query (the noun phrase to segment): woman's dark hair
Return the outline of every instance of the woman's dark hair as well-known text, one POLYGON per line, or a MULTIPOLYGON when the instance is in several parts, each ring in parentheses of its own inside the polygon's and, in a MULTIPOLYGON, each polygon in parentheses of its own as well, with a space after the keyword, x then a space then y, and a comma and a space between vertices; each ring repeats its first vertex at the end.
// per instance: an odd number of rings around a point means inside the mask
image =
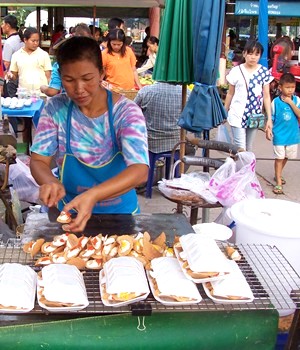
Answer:
MULTIPOLYGON (((256 40, 252 39, 251 39, 247 41, 243 50, 243 53, 250 54, 256 52, 257 52, 262 56, 264 49, 261 43, 256 40)), ((241 64, 244 63, 245 63, 245 59, 243 56, 240 62, 241 64)))
POLYGON ((57 24, 55 27, 54 32, 56 33, 60 32, 64 30, 64 26, 61 24, 57 24))
POLYGON ((91 34, 93 34, 93 31, 95 33, 99 32, 100 34, 101 35, 102 35, 102 31, 101 28, 95 26, 95 27, 92 25, 87 26, 89 27, 91 34))
POLYGON ((251 39, 246 42, 243 52, 248 53, 246 54, 252 53, 257 51, 260 55, 262 55, 264 51, 264 49, 261 43, 255 40, 251 39))
POLYGON ((283 74, 282 74, 279 81, 279 85, 282 85, 288 83, 293 84, 297 83, 296 82, 294 75, 290 73, 285 73, 283 74))
POLYGON ((33 34, 39 34, 38 30, 36 28, 32 27, 27 27, 29 28, 26 28, 23 34, 24 39, 28 40, 33 34))
POLYGON ((131 36, 126 36, 125 39, 125 44, 128 46, 130 46, 132 42, 133 41, 131 36))
POLYGON ((155 44, 159 45, 159 39, 158 38, 154 36, 150 36, 148 40, 147 39, 147 43, 155 44))
POLYGON ((79 61, 87 60, 93 62, 95 66, 99 69, 100 73, 103 69, 101 52, 98 44, 93 38, 81 36, 73 36, 66 40, 59 48, 57 54, 57 62, 61 68, 64 64, 73 63, 79 61))
POLYGON ((125 42, 126 38, 124 31, 121 29, 113 29, 109 31, 107 35, 108 39, 107 44, 108 53, 111 54, 113 53, 113 50, 111 45, 111 41, 116 40, 123 42, 123 45, 120 51, 122 57, 124 57, 126 52, 126 46, 125 42))

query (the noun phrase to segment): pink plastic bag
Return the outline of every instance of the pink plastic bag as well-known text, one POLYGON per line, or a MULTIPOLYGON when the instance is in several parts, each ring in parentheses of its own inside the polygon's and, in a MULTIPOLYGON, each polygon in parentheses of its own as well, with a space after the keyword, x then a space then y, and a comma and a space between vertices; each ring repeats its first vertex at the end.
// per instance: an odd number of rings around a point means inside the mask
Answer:
POLYGON ((237 154, 238 160, 236 161, 230 158, 227 158, 226 162, 213 174, 208 186, 210 191, 223 206, 230 207, 234 204, 244 199, 257 198, 264 198, 264 194, 255 172, 256 161, 254 153, 250 152, 241 152, 237 154))

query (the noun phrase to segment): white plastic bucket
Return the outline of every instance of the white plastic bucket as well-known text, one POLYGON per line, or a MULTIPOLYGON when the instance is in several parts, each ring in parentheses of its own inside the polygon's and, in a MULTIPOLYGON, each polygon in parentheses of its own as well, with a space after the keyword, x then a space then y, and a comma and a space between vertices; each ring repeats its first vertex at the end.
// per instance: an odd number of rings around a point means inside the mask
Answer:
POLYGON ((249 199, 236 203, 231 207, 230 214, 236 225, 236 243, 257 244, 267 244, 271 246, 276 246, 300 276, 300 204, 294 202, 276 199, 249 199))

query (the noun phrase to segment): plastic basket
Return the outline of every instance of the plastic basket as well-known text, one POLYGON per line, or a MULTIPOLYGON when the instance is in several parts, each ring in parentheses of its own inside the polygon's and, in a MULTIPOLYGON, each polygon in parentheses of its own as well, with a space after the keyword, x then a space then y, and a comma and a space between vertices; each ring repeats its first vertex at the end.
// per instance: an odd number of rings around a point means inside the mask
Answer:
POLYGON ((136 96, 138 92, 138 90, 120 90, 119 93, 123 95, 129 99, 131 100, 135 100, 134 99, 136 96))

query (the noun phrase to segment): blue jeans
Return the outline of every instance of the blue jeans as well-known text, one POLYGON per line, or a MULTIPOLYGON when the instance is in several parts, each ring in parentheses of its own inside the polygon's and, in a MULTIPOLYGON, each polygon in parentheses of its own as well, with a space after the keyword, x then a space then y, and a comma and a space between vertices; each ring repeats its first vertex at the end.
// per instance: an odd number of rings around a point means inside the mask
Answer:
POLYGON ((244 128, 234 127, 232 126, 231 128, 233 136, 233 143, 237 146, 247 151, 252 151, 252 148, 255 137, 257 133, 258 128, 244 128))

